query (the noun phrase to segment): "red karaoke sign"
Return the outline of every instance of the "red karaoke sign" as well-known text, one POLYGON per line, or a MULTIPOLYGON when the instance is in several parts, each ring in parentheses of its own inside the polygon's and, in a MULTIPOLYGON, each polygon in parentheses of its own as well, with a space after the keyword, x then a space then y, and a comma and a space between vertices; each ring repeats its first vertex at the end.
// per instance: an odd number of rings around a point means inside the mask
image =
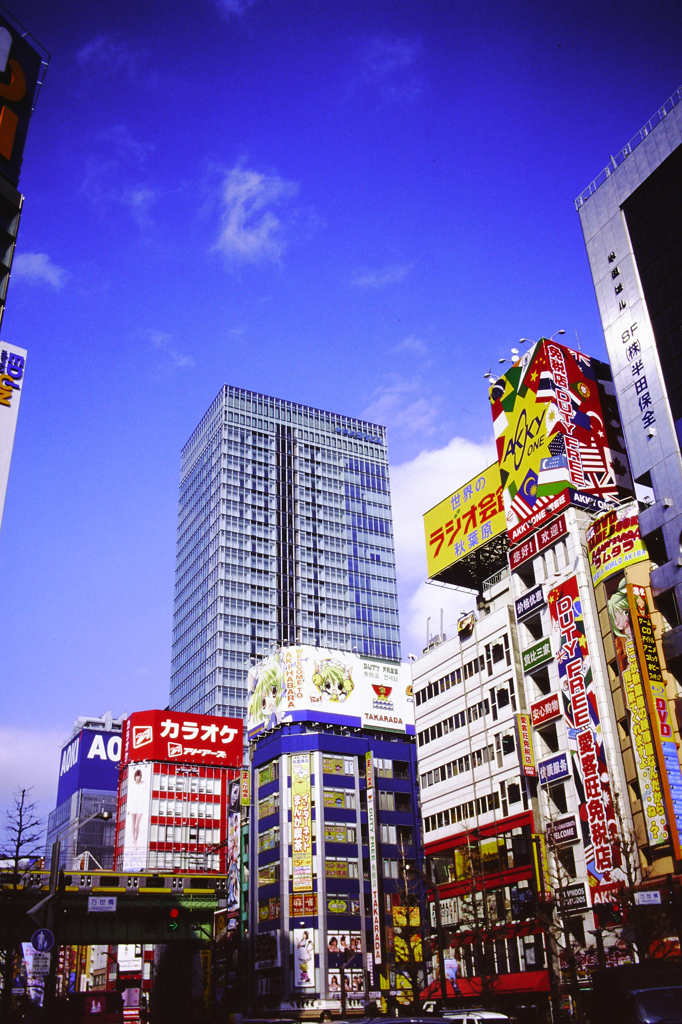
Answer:
POLYGON ((132 713, 124 724, 121 765, 141 761, 161 761, 235 767, 241 767, 243 754, 243 721, 239 719, 190 714, 172 711, 153 710, 132 713))

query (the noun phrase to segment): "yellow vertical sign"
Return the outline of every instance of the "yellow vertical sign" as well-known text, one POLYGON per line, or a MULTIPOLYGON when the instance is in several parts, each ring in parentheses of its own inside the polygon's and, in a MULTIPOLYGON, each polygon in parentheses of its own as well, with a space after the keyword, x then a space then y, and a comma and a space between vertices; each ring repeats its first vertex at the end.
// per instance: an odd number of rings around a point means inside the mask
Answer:
POLYGON ((293 892, 313 891, 311 791, 310 759, 308 754, 292 754, 292 848, 293 892))
POLYGON ((374 964, 382 964, 382 951, 378 859, 376 797, 373 775, 372 755, 369 750, 365 755, 366 767, 367 815, 371 886, 372 896, 372 916, 373 950, 374 964))
POLYGON ((682 858, 682 776, 665 684, 662 675, 653 626, 649 613, 646 589, 642 586, 627 584, 627 591, 635 641, 652 725, 670 831, 670 836, 676 858, 682 858))

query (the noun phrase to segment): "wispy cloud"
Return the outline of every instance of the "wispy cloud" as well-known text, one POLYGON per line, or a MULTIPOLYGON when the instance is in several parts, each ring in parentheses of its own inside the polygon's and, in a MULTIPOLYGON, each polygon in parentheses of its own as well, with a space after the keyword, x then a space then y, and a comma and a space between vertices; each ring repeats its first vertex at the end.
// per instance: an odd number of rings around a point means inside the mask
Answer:
POLYGON ((217 8, 225 17, 229 18, 235 16, 242 17, 253 4, 256 0, 215 0, 217 8))
POLYGON ((158 331, 150 331, 149 335, 152 345, 156 350, 164 352, 170 359, 173 365, 177 367, 187 367, 195 365, 193 358, 180 352, 172 343, 172 335, 158 331))
POLYGON ((392 430, 407 431, 412 435, 422 435, 425 439, 434 433, 441 420, 440 411, 440 399, 430 393, 426 393, 421 380, 395 377, 392 381, 376 390, 369 404, 362 413, 363 417, 373 422, 385 424, 392 430))
POLYGON ((412 264, 396 265, 389 266, 376 270, 364 269, 356 272, 351 280, 351 284, 363 288, 378 288, 402 282, 405 278, 412 268, 412 264))
POLYGON ((496 459, 493 439, 478 443, 456 436, 442 448, 422 450, 415 458, 391 468, 391 484, 397 572, 400 597, 402 639, 405 652, 419 653, 424 645, 427 616, 432 618, 432 631, 436 633, 440 607, 444 608, 446 628, 456 621, 459 612, 473 607, 473 599, 468 595, 425 584, 427 573, 423 524, 423 514, 496 459))
POLYGON ((77 62, 82 67, 94 68, 101 71, 114 72, 125 72, 130 78, 135 75, 138 63, 137 55, 134 49, 128 44, 109 35, 98 35, 83 46, 77 53, 77 62))
POLYGON ((12 266, 12 279, 17 280, 24 280, 30 283, 47 284, 57 290, 61 289, 64 285, 68 276, 66 270, 53 263, 49 255, 42 253, 18 253, 14 258, 12 266))
POLYGON ((357 58, 360 65, 360 71, 354 84, 356 88, 361 83, 376 90, 383 101, 389 103, 416 100, 424 90, 423 77, 413 68, 420 56, 422 47, 420 38, 412 40, 399 37, 376 37, 364 42, 358 51, 357 58))
POLYGON ((126 125, 114 125, 92 137, 93 150, 86 160, 84 176, 80 190, 95 207, 105 207, 113 202, 127 209, 142 230, 150 228, 153 223, 150 211, 163 192, 140 179, 145 175, 147 159, 154 150, 153 143, 136 139, 126 125))
POLYGON ((298 185, 275 174, 266 174, 237 165, 225 174, 221 188, 221 232, 213 248, 231 260, 252 263, 268 260, 278 261, 286 246, 283 221, 273 212, 272 207, 279 206, 297 193, 298 185))
POLYGON ((401 352, 407 352, 418 356, 425 357, 428 353, 428 349, 426 343, 420 339, 414 336, 408 336, 394 347, 393 351, 396 353, 401 352))

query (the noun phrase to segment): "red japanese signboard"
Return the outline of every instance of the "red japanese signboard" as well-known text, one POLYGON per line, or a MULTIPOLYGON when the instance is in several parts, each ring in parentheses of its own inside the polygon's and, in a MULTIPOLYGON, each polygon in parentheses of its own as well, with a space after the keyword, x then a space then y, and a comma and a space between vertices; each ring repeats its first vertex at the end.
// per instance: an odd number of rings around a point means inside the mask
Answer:
POLYGON ((559 717, 562 713, 559 694, 554 693, 531 705, 530 710, 533 726, 537 728, 542 726, 547 722, 559 717))
POLYGON ((517 567, 536 555, 568 532, 565 516, 562 515, 549 524, 530 536, 525 541, 509 552, 509 563, 513 572, 517 567))
POLYGON ((243 724, 241 719, 237 719, 193 714, 171 711, 152 710, 134 713, 124 722, 121 765, 141 761, 164 761, 236 767, 241 766, 243 755, 243 724))

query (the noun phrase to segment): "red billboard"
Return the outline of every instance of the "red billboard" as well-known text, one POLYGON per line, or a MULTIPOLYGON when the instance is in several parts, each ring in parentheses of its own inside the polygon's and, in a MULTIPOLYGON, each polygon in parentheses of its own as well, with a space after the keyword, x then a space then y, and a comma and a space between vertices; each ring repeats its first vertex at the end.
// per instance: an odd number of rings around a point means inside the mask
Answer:
POLYGON ((177 762, 210 765, 221 767, 240 767, 243 759, 243 721, 239 719, 193 714, 163 710, 150 710, 131 714, 124 724, 121 765, 142 761, 177 762))
POLYGON ((554 693, 530 705, 530 710, 533 726, 537 728, 542 726, 545 723, 561 716, 562 711, 559 694, 554 693))

